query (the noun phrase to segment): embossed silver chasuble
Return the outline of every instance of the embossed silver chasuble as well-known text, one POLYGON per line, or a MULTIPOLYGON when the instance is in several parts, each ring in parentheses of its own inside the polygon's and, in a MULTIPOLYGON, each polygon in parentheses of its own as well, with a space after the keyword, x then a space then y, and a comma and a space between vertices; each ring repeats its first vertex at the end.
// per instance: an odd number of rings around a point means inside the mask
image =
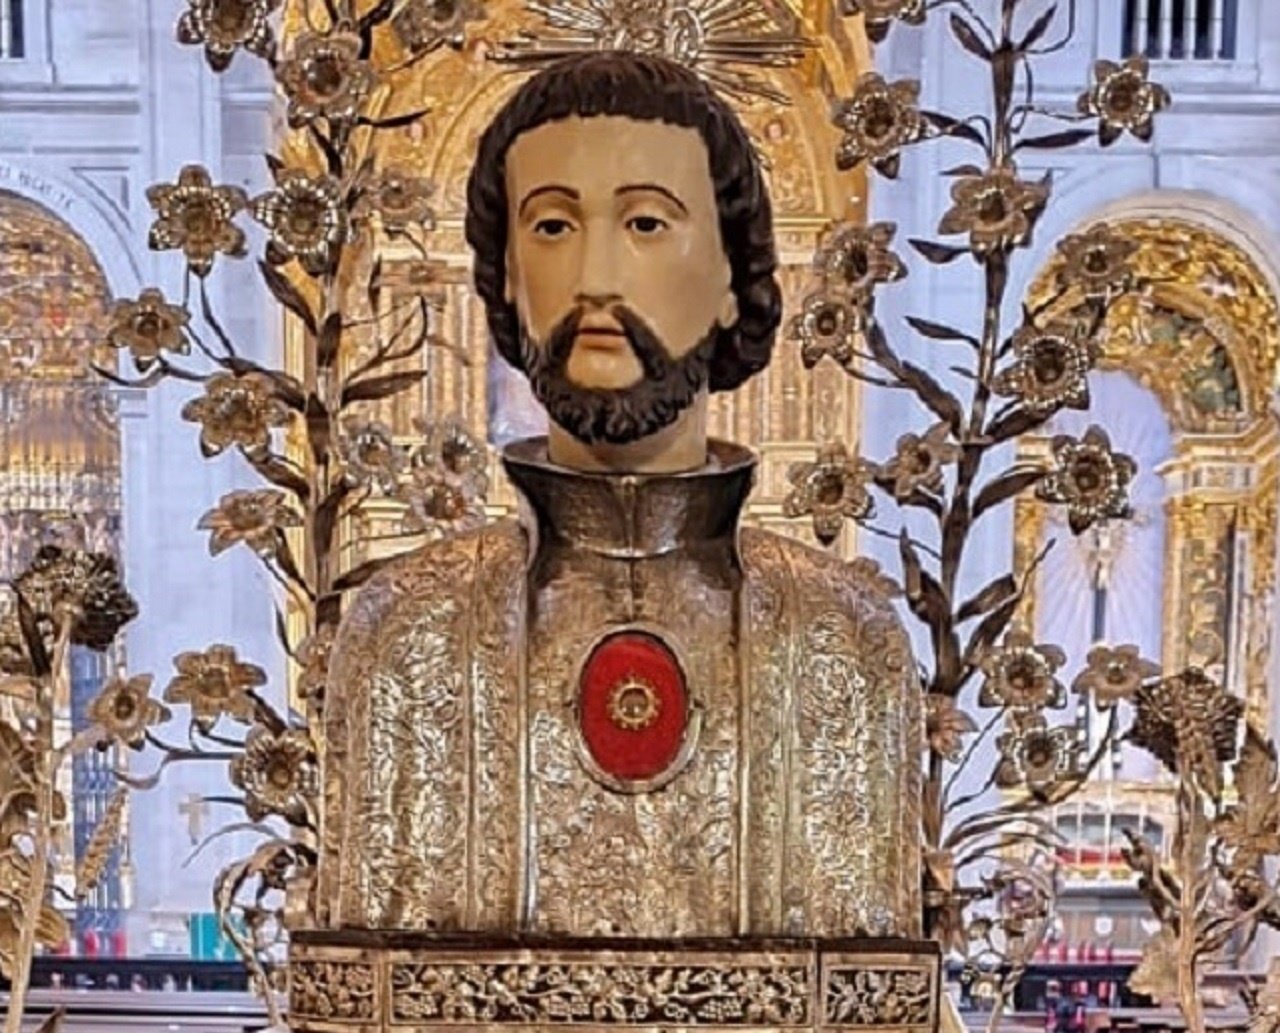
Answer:
POLYGON ((918 804, 922 724, 908 643, 879 589, 838 560, 778 535, 738 527, 755 466, 749 450, 714 442, 708 467, 690 474, 642 476, 584 474, 552 466, 537 440, 510 446, 503 460, 526 505, 524 517, 426 547, 387 567, 356 599, 336 643, 327 710, 328 781, 317 899, 323 927, 661 938, 740 936, 916 936, 920 932, 918 804))

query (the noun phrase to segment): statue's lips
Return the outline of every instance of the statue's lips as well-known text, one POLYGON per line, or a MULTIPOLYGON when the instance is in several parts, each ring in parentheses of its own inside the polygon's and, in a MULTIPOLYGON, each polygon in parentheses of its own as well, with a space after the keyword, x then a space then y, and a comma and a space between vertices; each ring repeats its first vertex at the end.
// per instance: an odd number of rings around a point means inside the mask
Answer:
POLYGON ((627 338, 625 331, 619 327, 589 326, 581 326, 575 335, 575 341, 580 343, 583 347, 602 350, 615 350, 628 345, 627 338))

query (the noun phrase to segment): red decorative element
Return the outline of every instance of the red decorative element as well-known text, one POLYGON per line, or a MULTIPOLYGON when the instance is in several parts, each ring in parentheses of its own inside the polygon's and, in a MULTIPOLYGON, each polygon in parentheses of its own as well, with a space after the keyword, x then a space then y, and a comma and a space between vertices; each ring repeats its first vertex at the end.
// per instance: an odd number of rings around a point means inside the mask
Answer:
POLYGON ((603 772, 621 781, 640 781, 654 778, 668 769, 677 759, 687 731, 689 706, 685 677, 672 650, 656 636, 640 632, 620 632, 604 639, 591 653, 580 678, 578 714, 583 737, 591 757, 603 772), (625 727, 617 718, 618 693, 633 692, 640 684, 650 689, 656 697, 656 715, 641 727, 625 727))

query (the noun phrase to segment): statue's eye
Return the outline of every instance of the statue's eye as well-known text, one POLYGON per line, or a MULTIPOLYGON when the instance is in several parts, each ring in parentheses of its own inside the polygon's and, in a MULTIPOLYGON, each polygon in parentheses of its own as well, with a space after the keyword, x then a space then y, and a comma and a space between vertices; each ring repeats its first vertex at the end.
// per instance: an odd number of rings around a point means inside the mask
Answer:
POLYGON ((628 228, 641 235, 655 235, 668 227, 668 223, 659 217, 648 215, 642 215, 633 217, 627 221, 628 228))
POLYGON ((540 236, 550 238, 558 238, 567 234, 572 227, 570 222, 566 219, 549 217, 538 220, 534 225, 534 233, 540 236))

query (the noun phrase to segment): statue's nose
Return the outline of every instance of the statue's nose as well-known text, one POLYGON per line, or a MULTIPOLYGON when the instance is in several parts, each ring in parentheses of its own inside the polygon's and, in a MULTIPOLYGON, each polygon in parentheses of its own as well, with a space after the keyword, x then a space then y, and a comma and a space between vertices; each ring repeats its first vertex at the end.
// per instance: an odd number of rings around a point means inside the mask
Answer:
POLYGON ((580 291, 575 298, 576 303, 581 307, 587 310, 605 310, 621 303, 623 299, 620 294, 610 292, 592 293, 580 291))
POLYGON ((599 227, 589 226, 584 229, 584 236, 578 294, 582 297, 605 297, 618 298, 619 285, 617 281, 618 269, 617 257, 614 250, 615 243, 610 233, 602 231, 599 227))

